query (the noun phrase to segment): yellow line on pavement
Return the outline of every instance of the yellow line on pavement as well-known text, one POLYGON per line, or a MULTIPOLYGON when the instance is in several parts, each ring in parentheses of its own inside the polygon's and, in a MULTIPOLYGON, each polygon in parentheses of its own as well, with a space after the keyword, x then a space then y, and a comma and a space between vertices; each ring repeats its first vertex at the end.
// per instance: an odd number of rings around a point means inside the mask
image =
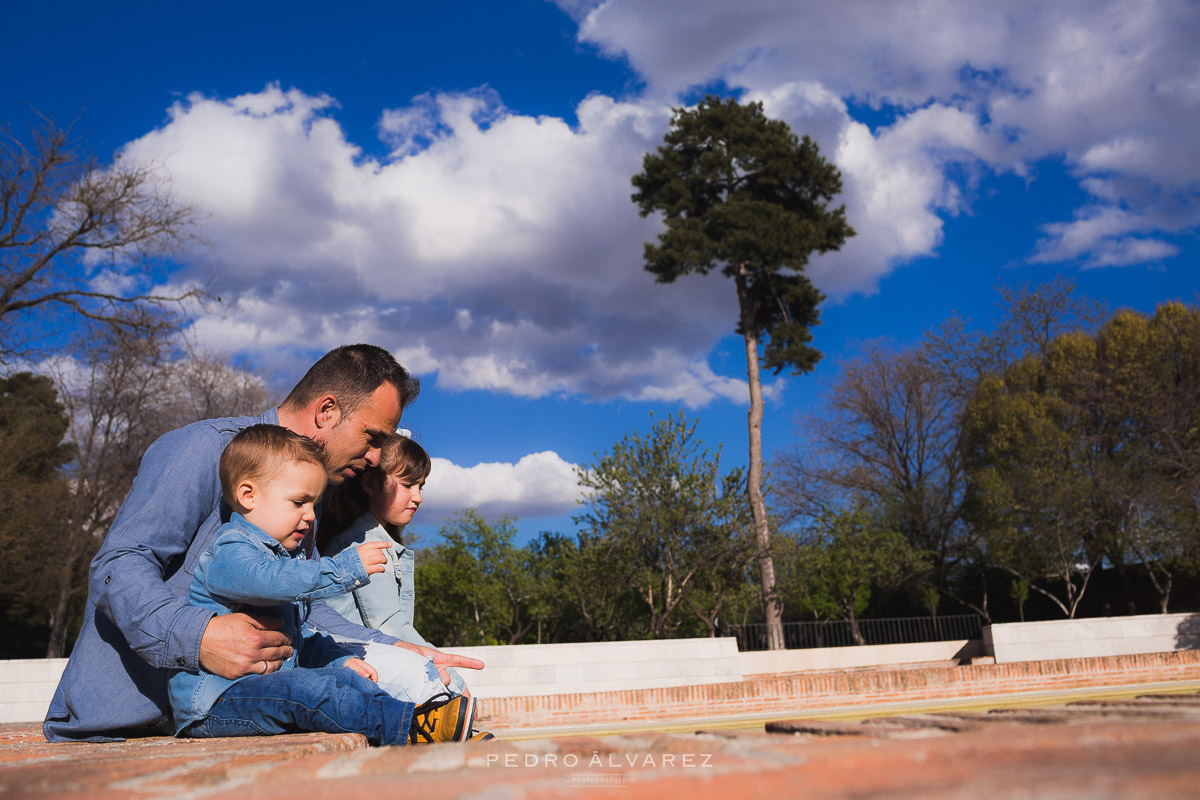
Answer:
MULTIPOLYGON (((1111 700, 1132 698, 1144 694, 1180 694, 1200 692, 1200 681, 1193 680, 1017 693, 867 705, 839 706, 783 711, 767 715, 761 714, 602 724, 565 727, 493 730, 497 738, 510 741, 578 736, 599 737, 645 733, 692 733, 703 730, 761 730, 767 722, 790 719, 824 719, 846 721, 910 714, 988 710, 995 708, 1034 708, 1081 700, 1111 700)), ((487 728, 487 722, 481 722, 481 727, 487 728)))

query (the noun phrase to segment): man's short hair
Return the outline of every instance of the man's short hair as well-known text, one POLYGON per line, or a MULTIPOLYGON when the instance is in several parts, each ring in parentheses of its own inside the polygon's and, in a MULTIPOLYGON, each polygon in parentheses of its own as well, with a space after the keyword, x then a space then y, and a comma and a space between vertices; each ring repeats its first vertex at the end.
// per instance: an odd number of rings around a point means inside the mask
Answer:
POLYGON ((320 467, 323 471, 328 469, 327 461, 323 448, 316 442, 281 426, 270 424, 257 424, 244 429, 234 436, 221 455, 219 462, 219 476, 225 501, 233 507, 237 486, 245 480, 262 481, 272 479, 287 463, 310 463, 320 467))
POLYGON ((416 397, 420 388, 419 381, 400 365, 389 352, 377 346, 368 344, 354 344, 336 348, 318 360, 298 382, 282 404, 294 408, 301 408, 327 394, 335 397, 344 417, 352 414, 385 382, 391 384, 397 391, 402 411, 416 397))

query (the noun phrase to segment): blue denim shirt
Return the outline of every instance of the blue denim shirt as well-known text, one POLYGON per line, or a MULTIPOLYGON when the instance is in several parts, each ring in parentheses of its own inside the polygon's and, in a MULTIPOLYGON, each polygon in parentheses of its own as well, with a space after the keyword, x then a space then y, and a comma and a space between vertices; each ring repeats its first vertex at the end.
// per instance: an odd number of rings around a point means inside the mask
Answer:
MULTIPOLYGON (((174 731, 167 689, 167 669, 181 669, 198 672, 201 637, 214 611, 189 604, 186 599, 196 564, 231 511, 222 501, 218 472, 220 453, 238 431, 257 423, 279 424, 275 409, 257 417, 224 418, 198 422, 164 435, 147 449, 131 489, 91 566, 88 597, 81 629, 42 728, 49 741, 112 741, 135 735, 157 735, 174 731)), ((395 638, 352 624, 318 601, 311 608, 311 622, 320 629, 350 639, 395 643, 395 638)))
MULTIPOLYGON (((238 513, 233 513, 230 521, 220 528, 211 548, 201 555, 195 569, 188 599, 189 604, 221 614, 244 612, 259 614, 283 620, 282 632, 290 637, 294 654, 281 665, 281 671, 305 667, 341 666, 351 655, 327 636, 316 632, 306 625, 310 600, 341 595, 367 583, 369 578, 357 550, 347 550, 334 557, 308 561, 300 548, 290 551, 238 513)), ((191 723, 205 717, 220 696, 233 684, 252 676, 232 680, 203 671, 173 670, 168 684, 177 734, 191 723)))

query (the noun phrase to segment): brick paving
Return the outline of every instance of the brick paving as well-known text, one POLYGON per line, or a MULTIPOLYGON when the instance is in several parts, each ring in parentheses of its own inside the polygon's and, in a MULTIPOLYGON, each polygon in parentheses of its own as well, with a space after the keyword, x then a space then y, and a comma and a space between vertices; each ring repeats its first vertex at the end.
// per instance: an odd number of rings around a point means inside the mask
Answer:
POLYGON ((706 798, 949 798, 956 797, 1087 798, 1200 797, 1200 651, 1014 664, 934 665, 771 676, 700 687, 481 701, 484 724, 502 735, 495 743, 369 749, 360 736, 316 734, 200 741, 152 738, 114 744, 48 744, 34 725, 0 725, 0 798, 236 798, 240 800, 373 797, 550 798, 573 796, 702 800, 706 798), (1156 693, 1138 698, 1129 684, 1152 686, 1156 693), (654 725, 669 726, 672 732, 646 732, 654 725), (574 724, 568 732, 543 726, 574 724))
POLYGON ((774 721, 759 730, 593 737, 574 735, 531 740, 369 749, 360 736, 315 734, 203 741, 154 738, 115 744, 49 745, 31 725, 0 728, 0 794, 5 798, 202 798, 247 800, 374 797, 469 798, 555 798, 573 796, 697 800, 759 797, 834 798, 1193 798, 1200 795, 1200 694, 1167 694, 1106 700, 1087 700, 1033 709, 916 713, 851 722, 807 719, 774 721))
POLYGON ((479 699, 479 718, 493 730, 540 729, 564 725, 636 723, 640 721, 775 714, 779 712, 856 704, 870 706, 887 703, 939 701, 963 697, 1000 696, 1032 691, 1058 691, 1164 681, 1200 680, 1200 650, 999 664, 977 663, 962 666, 947 664, 811 672, 754 677, 738 682, 680 687, 525 697, 479 699))

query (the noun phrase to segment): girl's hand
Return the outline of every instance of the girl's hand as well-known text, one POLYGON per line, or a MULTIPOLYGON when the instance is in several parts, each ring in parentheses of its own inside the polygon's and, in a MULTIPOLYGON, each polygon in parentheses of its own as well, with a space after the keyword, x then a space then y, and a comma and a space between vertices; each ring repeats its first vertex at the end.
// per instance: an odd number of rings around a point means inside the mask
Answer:
POLYGON ((384 572, 387 560, 383 550, 392 548, 391 542, 367 542, 358 546, 357 550, 368 575, 384 572))
POLYGON ((376 682, 378 681, 378 674, 376 669, 361 659, 356 657, 352 657, 345 662, 344 666, 354 671, 363 677, 376 682))

